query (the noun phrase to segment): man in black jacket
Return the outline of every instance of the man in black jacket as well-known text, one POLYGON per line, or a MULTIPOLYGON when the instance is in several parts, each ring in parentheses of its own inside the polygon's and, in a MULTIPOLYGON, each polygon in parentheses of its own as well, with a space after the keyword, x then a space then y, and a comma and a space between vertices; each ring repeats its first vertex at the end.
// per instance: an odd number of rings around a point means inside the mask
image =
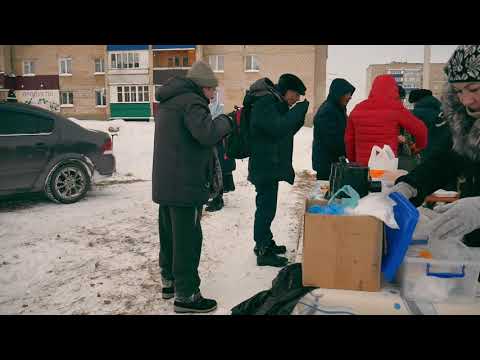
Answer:
POLYGON ((217 305, 216 301, 203 298, 199 290, 200 282, 198 271, 202 242, 202 231, 200 222, 203 205, 208 201, 213 175, 214 162, 213 147, 232 130, 232 124, 226 116, 212 119, 208 105, 218 83, 209 65, 200 61, 194 64, 185 78, 179 77, 172 78, 156 91, 156 98, 159 103, 158 112, 155 117, 155 129, 152 186, 153 201, 159 204, 159 225, 160 247, 159 261, 163 286, 162 293, 164 300, 175 296, 174 308, 176 312, 206 312, 214 310, 217 305))
POLYGON ((328 180, 330 175, 331 164, 337 161, 339 157, 345 156, 345 145, 344 138, 347 116, 346 111, 346 107, 356 89, 347 81, 343 79, 337 78, 332 81, 327 99, 319 108, 314 118, 314 137, 312 149, 312 167, 317 173, 317 180, 328 180))
POLYGON ((292 164, 293 138, 303 125, 309 104, 307 100, 298 103, 301 95, 305 95, 306 88, 302 81, 296 76, 291 74, 283 74, 275 87, 267 77, 253 83, 244 99, 244 106, 251 106, 250 121, 250 138, 251 154, 249 160, 249 171, 248 180, 256 187, 256 210, 254 224, 254 239, 256 243, 254 251, 257 256, 257 265, 282 267, 287 264, 288 259, 277 255, 286 253, 286 246, 276 246, 270 227, 276 213, 279 181, 285 181, 293 185, 295 174, 292 164))

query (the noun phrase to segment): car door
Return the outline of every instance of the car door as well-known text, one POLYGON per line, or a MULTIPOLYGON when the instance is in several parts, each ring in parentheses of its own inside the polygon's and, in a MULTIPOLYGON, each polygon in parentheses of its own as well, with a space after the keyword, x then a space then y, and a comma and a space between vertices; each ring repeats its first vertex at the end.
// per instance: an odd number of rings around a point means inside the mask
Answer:
POLYGON ((35 181, 42 172, 53 154, 58 137, 58 135, 55 131, 55 122, 53 118, 34 112, 25 111, 22 109, 0 109, 0 190, 12 190, 19 191, 31 189, 35 181))

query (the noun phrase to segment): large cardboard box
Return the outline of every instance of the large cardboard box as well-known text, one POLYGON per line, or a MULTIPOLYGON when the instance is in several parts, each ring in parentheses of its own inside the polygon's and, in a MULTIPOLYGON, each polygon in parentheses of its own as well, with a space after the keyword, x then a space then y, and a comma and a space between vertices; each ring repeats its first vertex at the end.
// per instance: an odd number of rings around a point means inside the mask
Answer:
POLYGON ((381 287, 381 269, 382 247, 384 232, 383 222, 371 216, 338 216, 311 214, 307 212, 308 207, 314 204, 321 204, 326 202, 321 200, 307 200, 305 209, 302 272, 304 286, 314 286, 323 288, 368 291, 379 291, 381 287))

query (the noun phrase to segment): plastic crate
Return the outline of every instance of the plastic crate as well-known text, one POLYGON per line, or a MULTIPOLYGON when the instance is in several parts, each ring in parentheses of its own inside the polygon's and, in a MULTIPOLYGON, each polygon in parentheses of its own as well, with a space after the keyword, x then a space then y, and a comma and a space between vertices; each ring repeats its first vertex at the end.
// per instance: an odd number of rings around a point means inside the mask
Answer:
POLYGON ((419 255, 421 251, 428 250, 428 247, 416 245, 410 247, 399 271, 399 276, 402 295, 405 299, 424 302, 439 303, 470 303, 478 301, 479 289, 480 259, 467 247, 457 243, 451 244, 449 259, 428 259, 424 258, 419 255))

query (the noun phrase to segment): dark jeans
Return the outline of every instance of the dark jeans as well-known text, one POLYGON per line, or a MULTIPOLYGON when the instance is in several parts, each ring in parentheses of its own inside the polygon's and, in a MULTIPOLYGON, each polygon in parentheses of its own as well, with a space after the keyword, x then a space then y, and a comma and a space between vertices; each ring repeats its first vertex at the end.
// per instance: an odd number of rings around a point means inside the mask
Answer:
POLYGON ((273 235, 270 228, 276 214, 278 191, 278 182, 270 182, 272 183, 267 183, 256 185, 256 209, 254 223, 254 239, 258 249, 267 247, 273 238, 273 235))
POLYGON ((201 221, 202 207, 197 208, 193 207, 181 207, 159 206, 159 230, 160 244, 159 263, 162 277, 167 280, 173 280, 175 284, 175 289, 177 297, 188 297, 198 292, 200 284, 200 279, 198 273, 198 268, 200 259, 203 235, 202 237, 201 221))
POLYGON ((233 191, 235 190, 234 179, 233 181, 233 176, 230 172, 230 174, 223 174, 223 191, 224 193, 233 191))

